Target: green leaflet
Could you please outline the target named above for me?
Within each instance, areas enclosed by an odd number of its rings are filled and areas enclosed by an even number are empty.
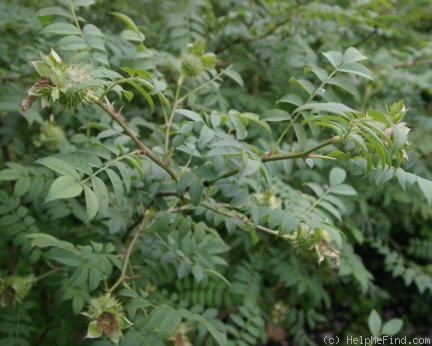
[[[202,181],[199,177],[195,177],[191,179],[191,181],[189,189],[189,194],[193,205],[196,206],[198,205],[202,197],[204,189],[203,190],[203,185]]]
[[[77,171],[70,165],[66,162],[57,158],[53,157],[47,157],[37,160],[35,163],[41,164],[62,175],[71,177],[75,179],[79,179],[80,177]]]
[[[80,35],[80,30],[73,25],[72,24],[64,23],[54,23],[48,25],[44,28],[41,31],[42,34],[48,34],[67,35]]]
[[[372,310],[368,318],[368,325],[372,336],[376,336],[380,335],[381,330],[382,326],[382,321],[379,315],[376,310]]]
[[[83,190],[83,186],[72,177],[70,176],[61,176],[56,179],[51,186],[45,201],[46,202],[52,201],[58,199],[67,198],[71,198],[80,195]]]
[[[98,199],[95,193],[88,186],[84,185],[85,198],[86,206],[87,216],[89,220],[93,219],[96,215],[99,209],[99,204]]]

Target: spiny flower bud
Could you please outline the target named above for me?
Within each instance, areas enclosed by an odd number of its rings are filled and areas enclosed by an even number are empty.
[[[210,70],[215,68],[217,60],[216,54],[210,52],[206,53],[205,52],[206,47],[204,42],[198,41],[193,44],[188,44],[187,48],[187,52],[181,57],[181,70],[184,76],[193,78],[200,75],[206,70]]]
[[[43,146],[50,150],[54,150],[59,147],[59,143],[64,137],[65,139],[65,134],[62,128],[58,125],[57,125],[55,121],[45,121],[43,125],[39,134],[33,137],[33,144],[37,147]]]
[[[98,338],[103,335],[107,336],[110,340],[116,344],[118,344],[123,335],[122,330],[133,324],[128,320],[124,314],[122,304],[108,293],[96,298],[91,299],[89,304],[88,311],[83,313],[82,314],[92,319],[88,326],[87,338]]]
[[[213,53],[205,53],[201,58],[202,63],[205,69],[214,69],[216,65],[217,59],[216,55]]]

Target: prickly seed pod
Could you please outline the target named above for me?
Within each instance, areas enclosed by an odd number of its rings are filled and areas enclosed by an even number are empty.
[[[202,62],[200,57],[192,54],[184,54],[181,60],[181,69],[183,74],[187,77],[192,77],[190,78],[196,77],[203,73],[205,69]]]
[[[122,330],[133,324],[125,316],[122,305],[118,300],[108,293],[96,298],[91,299],[89,304],[88,311],[83,313],[82,314],[88,317],[92,320],[88,326],[87,338],[98,338],[104,335],[117,345],[123,336]]]
[[[51,103],[56,101],[70,109],[75,109],[80,108],[90,103],[93,96],[92,87],[86,84],[91,78],[84,67],[73,65],[68,65],[62,62],[62,61],[56,52],[52,50],[47,56],[43,56],[41,61],[32,62],[32,64],[41,78],[28,90],[28,95],[21,103],[21,108],[24,112],[28,110],[37,98],[41,99],[42,107],[46,107]]]
[[[314,248],[315,244],[319,242],[321,239],[320,233],[315,230],[317,229],[311,229],[307,224],[301,224],[297,229],[296,236],[291,242],[294,249],[300,254],[306,257],[310,256],[311,252]]]
[[[330,258],[333,260],[336,267],[339,267],[340,263],[340,254],[338,250],[334,248],[331,242],[332,238],[327,230],[323,228],[311,228],[305,224],[301,224],[298,228],[296,238],[291,241],[293,246],[293,248],[297,250],[299,254],[306,256],[313,253],[312,250],[314,250],[318,258],[318,264],[321,264],[325,258]]]
[[[68,66],[65,70],[65,77],[61,90],[59,97],[59,102],[63,105],[70,109],[76,109],[81,108],[85,106],[91,102],[91,98],[93,95],[92,89],[89,87],[81,87],[83,82],[91,81],[91,79],[87,72],[82,68],[78,66]]]

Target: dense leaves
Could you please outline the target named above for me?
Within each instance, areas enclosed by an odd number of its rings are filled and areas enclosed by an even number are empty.
[[[0,161],[0,345],[112,345],[271,345],[275,344],[322,345],[324,336],[393,335],[425,336],[431,325],[429,310],[432,290],[430,217],[432,200],[431,147],[427,140],[432,127],[429,105],[432,87],[428,67],[430,25],[419,3],[378,1],[303,2],[299,1],[131,1],[63,0],[59,2],[26,0],[19,3],[4,0],[0,6],[1,58],[0,126],[2,155]]]

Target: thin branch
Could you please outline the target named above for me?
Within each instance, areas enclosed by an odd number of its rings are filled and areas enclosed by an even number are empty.
[[[125,259],[124,259],[122,268],[121,273],[119,278],[108,290],[109,293],[112,293],[119,286],[128,278],[127,273],[128,268],[130,263],[130,258],[136,243],[140,235],[147,229],[146,221],[147,211],[143,216],[140,227],[139,228],[133,237],[131,241],[126,250]]]
[[[118,123],[137,146],[140,150],[142,154],[146,156],[159,166],[165,171],[176,181],[178,180],[176,173],[170,168],[168,164],[160,160],[150,149],[145,146],[123,120],[121,117],[121,115],[116,112],[108,105],[99,100],[96,99],[95,102],[99,107],[103,109],[106,113],[110,115],[113,120]]]
[[[56,268],[52,270],[43,274],[39,275],[39,276],[32,279],[32,282],[35,283],[38,281],[39,281],[56,273],[59,271],[65,269],[63,268]]]
[[[361,45],[373,37],[377,35],[378,35],[378,27],[376,26],[374,26],[374,30],[364,37],[355,43],[350,46],[355,47],[357,47]]]
[[[184,79],[185,77],[182,73],[177,81],[177,82],[175,94],[174,103],[169,117],[168,118],[166,122],[165,143],[165,158],[166,162],[168,160],[169,146],[171,129],[175,114],[175,111],[179,103],[180,92],[183,85]]]
[[[71,11],[74,22],[77,29],[79,30],[81,38],[86,42],[87,42],[86,37],[85,37],[77,16],[75,11],[73,2],[70,0],[69,1],[70,11]],[[87,47],[86,49],[89,54],[89,60],[92,66],[93,65],[94,67],[94,63],[91,52],[87,43]]]
[[[292,118],[290,122],[282,133],[278,138],[272,147],[269,153],[271,156],[273,153],[279,145],[282,140],[288,132],[290,129],[298,119],[302,113],[294,111],[295,116],[293,117]],[[320,90],[324,87],[327,83],[339,70],[339,68],[337,68],[331,72],[326,79],[324,79],[321,83],[310,96],[306,102],[303,104],[306,104],[311,103]]]
[[[313,152],[327,146],[341,141],[341,138],[338,136],[334,136],[329,139],[318,144],[304,151],[300,152],[296,152],[279,155],[269,155],[271,156],[266,155],[261,158],[261,162],[265,163],[266,162],[286,160],[300,158],[306,158],[311,157]],[[236,174],[240,171],[240,167],[231,170],[225,173],[221,176],[217,178],[212,180],[208,180],[204,181],[204,186],[209,186],[213,184],[217,181],[222,179],[227,178]]]
[[[80,183],[82,184],[92,179],[97,176],[102,172],[106,170],[111,166],[117,162],[120,161],[129,156],[138,155],[142,152],[140,150],[136,150],[132,152],[130,152],[121,156],[119,156],[114,159],[110,161],[104,165],[99,169],[94,172],[86,178],[82,180],[81,181]]]
[[[173,107],[169,117],[166,122],[165,145],[165,149],[166,161],[168,158],[169,147],[170,135],[171,127],[174,120],[175,112],[179,105],[191,95],[197,92],[216,80],[224,74],[228,70],[233,67],[230,65],[222,70],[210,79],[191,90],[186,93],[180,97],[180,92],[182,88],[184,82],[185,76],[181,74],[177,82]]]
[[[339,136],[335,136],[310,148],[302,152],[285,154],[272,156],[267,156],[262,158],[261,161],[264,162],[277,161],[290,159],[301,158],[305,158],[309,157],[311,153],[317,150],[340,141],[340,137]]]
[[[280,235],[280,231],[272,229],[258,224],[256,224],[251,221],[245,216],[243,214],[243,216],[232,214],[226,211],[218,209],[217,207],[212,206],[207,203],[203,202],[199,204],[207,209],[212,211],[216,213],[217,214],[224,216],[241,221],[244,224],[249,226],[254,227],[262,231],[269,233],[273,235]]]
[[[126,230],[122,238],[122,243],[125,243],[133,229],[137,226],[142,222],[142,217],[141,217],[131,224]]]

